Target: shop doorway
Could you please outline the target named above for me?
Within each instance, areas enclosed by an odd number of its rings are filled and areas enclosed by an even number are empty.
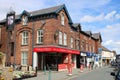
[[[51,69],[49,70],[53,70],[57,71],[58,69],[58,64],[61,63],[62,63],[62,54],[58,53],[38,53],[38,70],[42,70],[42,72],[45,68],[47,70]]]
[[[77,58],[76,64],[77,68],[80,68],[80,56],[78,55],[75,56],[77,57],[76,60]]]

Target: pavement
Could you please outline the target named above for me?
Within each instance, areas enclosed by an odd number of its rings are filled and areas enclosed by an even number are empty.
[[[38,73],[37,77],[36,77],[25,79],[23,80],[69,80],[78,76],[80,76],[91,71],[94,71],[92,70],[90,70],[86,68],[84,68],[82,73],[80,70],[81,69],[73,69],[72,71],[72,75],[68,75],[68,70],[64,71],[50,71],[42,72],[44,71],[40,72],[42,71],[38,71],[37,75]],[[101,68],[96,68],[99,69]],[[97,69],[93,69],[95,70]]]

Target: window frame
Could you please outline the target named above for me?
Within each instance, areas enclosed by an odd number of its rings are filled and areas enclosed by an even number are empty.
[[[22,18],[22,25],[25,26],[28,24],[28,16],[25,16],[25,14]]]
[[[43,43],[44,31],[42,29],[38,29],[40,30],[37,30],[37,44],[42,44]]]
[[[28,64],[28,51],[22,51],[21,54],[21,65],[23,66],[27,66]]]
[[[63,41],[62,38],[63,40],[62,35],[63,34],[60,30],[59,32],[59,45],[62,45],[63,43]]]
[[[67,35],[68,34],[64,33],[64,42],[63,42],[66,47],[67,45]]]
[[[70,47],[73,48],[74,48],[74,40],[72,36],[70,39]]]
[[[28,31],[23,31],[22,34],[22,45],[28,45],[29,34]]]
[[[63,13],[61,15],[61,25],[64,26],[65,24],[65,17]]]

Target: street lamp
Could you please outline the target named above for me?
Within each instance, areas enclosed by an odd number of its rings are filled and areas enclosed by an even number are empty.
[[[12,45],[11,47],[11,41],[12,31],[14,30],[15,20],[15,11],[11,10],[8,14],[7,12],[6,19],[6,29],[8,33],[7,46],[6,55],[7,53],[7,59],[6,57],[7,64],[5,65],[9,66],[10,66],[11,59],[10,61],[11,53],[11,49]],[[15,33],[14,32],[14,34],[15,34]],[[15,46],[15,45],[14,44],[14,46]],[[14,53],[15,55],[15,52]],[[14,55],[14,57],[15,57],[15,56]]]

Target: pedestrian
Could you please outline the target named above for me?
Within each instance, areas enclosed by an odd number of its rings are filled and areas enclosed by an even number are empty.
[[[91,70],[93,70],[94,62],[93,60],[91,63]]]
[[[93,62],[89,62],[89,70],[91,70],[91,63]]]

